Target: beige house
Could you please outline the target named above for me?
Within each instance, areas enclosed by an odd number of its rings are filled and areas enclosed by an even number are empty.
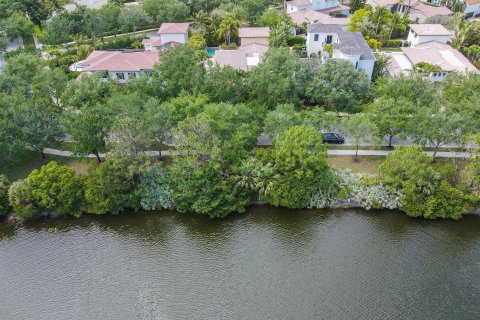
[[[236,50],[217,50],[213,58],[213,64],[220,67],[230,66],[238,70],[247,71],[251,70],[262,62],[264,58],[266,52],[268,51],[269,47],[265,45],[256,43],[251,44],[243,45]]]
[[[407,75],[413,72],[415,64],[426,63],[438,67],[438,70],[433,71],[428,74],[424,74],[423,76],[434,82],[443,81],[451,72],[468,73],[478,73],[478,71],[472,63],[461,53],[447,44],[433,41],[422,43],[414,47],[401,48],[402,52],[384,53],[390,57],[389,64],[387,68],[388,74],[392,77],[403,74]]]
[[[238,32],[241,46],[247,45],[255,43],[268,46],[269,44],[269,35],[270,29],[267,27],[252,27],[250,28],[239,28]]]
[[[409,18],[416,23],[423,23],[427,19],[436,16],[448,16],[454,14],[451,10],[444,6],[429,5],[417,0],[406,1],[400,0],[367,0],[365,3],[373,7],[378,6],[388,8],[392,12],[397,12],[401,14],[408,12]]]

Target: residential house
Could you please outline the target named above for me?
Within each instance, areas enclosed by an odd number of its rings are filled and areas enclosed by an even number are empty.
[[[466,6],[466,8],[464,12],[466,18],[479,17],[480,15],[480,0],[465,0]]]
[[[410,42],[411,46],[415,46],[419,44],[427,42],[434,41],[441,43],[445,43],[449,42],[454,34],[442,25],[438,24],[411,24],[410,29],[407,40]]]
[[[149,74],[153,69],[154,65],[159,62],[159,52],[153,51],[102,51],[93,51],[82,64],[83,65],[82,72],[85,74],[89,74],[100,73],[103,78],[111,78],[121,82],[125,82],[129,79],[137,77],[143,74]]]
[[[263,61],[265,53],[267,52],[269,47],[265,45],[257,43],[253,43],[249,44],[240,46],[237,50],[217,50],[213,58],[213,64],[218,66],[223,67],[228,65],[238,70],[248,71],[255,67]]]
[[[321,55],[325,60],[327,56],[324,49],[325,45],[333,45],[333,54],[332,58],[346,60],[351,62],[357,70],[362,70],[371,78],[375,61],[375,57],[371,49],[366,42],[363,36],[360,32],[356,32],[344,31],[341,26],[337,25],[321,24],[312,24],[308,26],[307,41],[306,43],[308,55],[317,54]]]
[[[298,28],[302,28],[303,26],[315,23],[324,24],[336,24],[341,26],[346,29],[350,21],[350,17],[334,17],[327,14],[315,11],[309,9],[297,11],[286,14],[292,19],[292,21]],[[295,34],[297,34],[297,30],[295,30]]]
[[[294,0],[290,1],[287,1],[287,14],[299,11],[306,10],[313,10],[318,11],[322,13],[328,14],[332,12],[339,12],[345,15],[349,15],[349,7],[338,3],[338,0]]]
[[[402,52],[383,53],[390,57],[389,64],[387,68],[388,74],[392,77],[403,74],[407,75],[413,72],[415,65],[426,63],[433,66],[439,69],[428,73],[424,73],[423,76],[435,82],[444,80],[450,73],[455,72],[466,73],[473,72],[478,73],[478,71],[472,63],[460,52],[447,44],[434,41],[421,43],[413,47],[401,48]]]
[[[260,44],[268,46],[269,45],[270,31],[269,27],[248,27],[246,28],[239,28],[238,33],[240,45],[246,45],[254,43]]]
[[[152,36],[148,39],[143,40],[142,42],[144,45],[145,51],[162,51],[172,47],[179,44],[185,44],[188,40],[188,35],[189,23],[162,23],[156,35]]]
[[[430,4],[426,4],[422,2],[415,0],[368,0],[365,2],[373,7],[378,6],[387,8],[393,12],[403,13],[408,12],[411,20],[417,23],[422,23],[428,18],[436,16],[448,16],[454,14],[451,10],[444,6],[439,6]]]

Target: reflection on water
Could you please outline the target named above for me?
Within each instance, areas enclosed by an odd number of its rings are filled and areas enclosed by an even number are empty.
[[[89,216],[79,219],[46,220],[15,228],[0,223],[0,319],[263,319],[480,319],[480,217],[468,217],[459,222],[411,219],[395,212],[348,210],[305,210],[295,211],[266,207],[253,207],[248,213],[219,220],[174,212],[134,213],[117,216]],[[56,227],[56,233],[47,232],[50,227]]]

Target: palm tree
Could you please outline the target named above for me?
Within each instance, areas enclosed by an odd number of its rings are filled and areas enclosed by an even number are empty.
[[[212,21],[212,20],[208,15],[207,13],[202,10],[201,10],[195,14],[191,19],[193,27],[198,30],[203,31],[207,30],[207,29],[210,25]]]
[[[235,18],[231,13],[227,13],[227,14],[221,21],[217,31],[219,37],[223,37],[227,45],[231,43],[232,38],[236,37],[238,34],[238,29],[241,25],[240,21]]]

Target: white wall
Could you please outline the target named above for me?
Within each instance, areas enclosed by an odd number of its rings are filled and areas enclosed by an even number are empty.
[[[360,60],[358,61],[357,70],[363,70],[368,76],[371,81],[375,60]]]
[[[312,10],[317,10],[329,8],[334,7],[338,5],[338,0],[313,0]]]
[[[446,43],[450,40],[451,36],[447,35],[443,36],[436,36],[428,35],[430,36],[420,35],[416,35],[416,33],[412,30],[410,30],[407,40],[411,43],[411,46],[415,46],[415,45],[431,41],[436,41],[442,43]]]
[[[332,35],[332,44],[334,44],[338,43],[338,38],[336,33],[327,34],[325,33],[308,33],[307,38],[307,53],[309,56],[313,53],[318,54],[318,52],[322,50],[323,47],[326,43],[326,39],[328,35]],[[318,41],[315,41],[315,34],[318,34]]]
[[[170,42],[186,43],[188,39],[188,33],[181,33],[179,34],[161,34],[160,36],[162,40],[162,44]]]
[[[464,15],[475,16],[480,14],[480,3],[478,3],[476,4],[468,5],[467,3],[467,6],[464,13],[466,14]],[[473,12],[473,15],[472,14]]]

